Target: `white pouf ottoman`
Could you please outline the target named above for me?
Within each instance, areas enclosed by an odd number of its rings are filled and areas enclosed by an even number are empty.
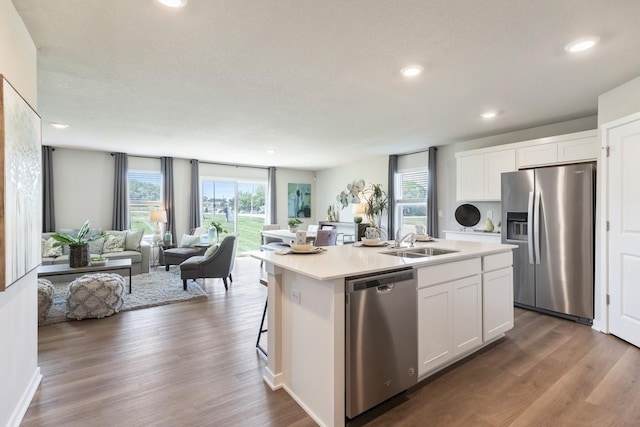
[[[50,281],[46,279],[38,279],[38,288],[37,292],[38,296],[38,322],[41,323],[45,320],[53,303],[54,287]]]
[[[107,273],[97,273],[84,275],[70,283],[67,298],[67,318],[79,320],[89,318],[101,318],[112,315],[119,312],[122,307],[124,302],[123,297],[125,290],[125,279],[121,276],[117,274]]]

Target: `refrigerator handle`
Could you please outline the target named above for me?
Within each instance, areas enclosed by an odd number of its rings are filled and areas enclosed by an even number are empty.
[[[527,229],[527,241],[529,260],[529,264],[534,264],[533,237],[533,229],[534,197],[534,192],[529,192],[528,204]]]
[[[535,193],[534,210],[534,240],[535,262],[536,264],[540,264],[540,200],[541,196],[539,191]]]

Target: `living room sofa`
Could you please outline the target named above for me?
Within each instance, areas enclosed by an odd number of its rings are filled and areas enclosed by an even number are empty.
[[[112,230],[103,231],[108,234],[108,238],[102,238],[89,242],[89,247],[92,258],[101,256],[110,260],[125,259],[131,259],[132,267],[131,271],[133,275],[149,272],[150,264],[151,245],[148,242],[142,241],[142,236],[143,230],[128,230],[124,231]],[[51,235],[55,233],[42,233],[42,265],[61,264],[69,264],[69,250],[67,246],[58,247],[58,249],[53,249]],[[124,234],[124,245],[111,251],[112,245],[109,245],[109,240],[114,237],[122,239]],[[72,229],[62,229],[57,232],[67,234],[72,236],[77,235],[78,230]],[[102,232],[102,230],[92,230],[91,233]],[[57,256],[48,256],[53,254]]]

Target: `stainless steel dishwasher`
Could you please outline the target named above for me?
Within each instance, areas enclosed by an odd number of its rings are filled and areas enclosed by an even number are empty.
[[[415,270],[409,269],[376,275],[347,278],[346,283],[346,412],[347,418],[352,418],[403,391],[417,383],[417,289]]]

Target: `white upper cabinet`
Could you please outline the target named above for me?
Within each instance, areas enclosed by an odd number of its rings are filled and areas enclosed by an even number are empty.
[[[521,169],[540,166],[591,161],[597,160],[599,153],[599,149],[596,130],[586,131],[496,146],[487,148],[456,153],[456,201],[501,201],[501,173]]]
[[[596,160],[598,156],[598,151],[597,132],[594,130],[564,135],[525,142],[523,146],[517,149],[518,169],[539,166],[543,166],[567,163],[571,163]]]
[[[501,198],[500,190],[501,186],[501,173],[508,172],[516,170],[515,149],[510,149],[479,154],[465,155],[462,153],[457,153],[457,171],[456,192],[458,201],[499,201]]]

